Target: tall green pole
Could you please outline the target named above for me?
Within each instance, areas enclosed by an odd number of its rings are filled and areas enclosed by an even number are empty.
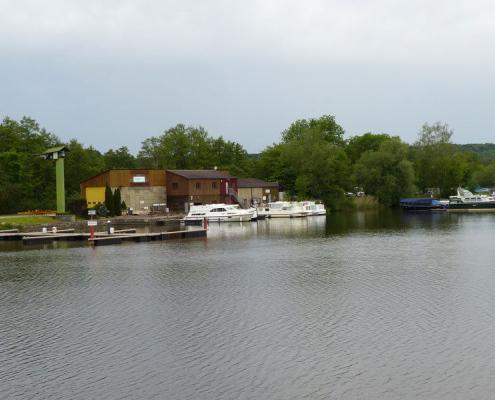
[[[64,173],[64,158],[58,158],[56,161],[56,182],[57,204],[57,213],[65,213],[65,196]]]

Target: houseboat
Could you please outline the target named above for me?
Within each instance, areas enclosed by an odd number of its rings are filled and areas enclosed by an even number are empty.
[[[307,213],[302,207],[294,203],[287,202],[281,201],[268,203],[266,206],[260,207],[257,209],[258,215],[263,216],[270,218],[289,218],[306,217]]]

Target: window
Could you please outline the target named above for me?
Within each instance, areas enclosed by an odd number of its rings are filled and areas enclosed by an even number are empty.
[[[176,182],[172,182],[172,188],[173,190],[177,190],[178,188],[178,183]]]
[[[196,182],[196,189],[199,190],[201,189],[201,183],[200,182]]]
[[[217,182],[213,181],[215,182],[212,182],[212,189],[217,189]]]

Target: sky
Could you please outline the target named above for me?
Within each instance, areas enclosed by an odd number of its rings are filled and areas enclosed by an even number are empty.
[[[493,103],[495,91],[495,3],[487,0],[375,0],[251,0],[247,1],[223,0],[80,0],[0,0],[0,118],[29,116],[65,141],[75,138],[102,151],[123,146],[136,153],[145,138],[158,135],[178,123],[205,127],[211,135],[239,142],[250,152],[257,152],[280,139],[280,133],[297,119],[333,115],[349,137],[369,132],[397,135],[407,142],[414,142],[423,123],[447,122],[454,131],[453,141],[459,143],[495,142]]]

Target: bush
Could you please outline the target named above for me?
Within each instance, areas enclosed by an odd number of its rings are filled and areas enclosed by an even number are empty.
[[[73,214],[77,216],[83,217],[87,216],[87,205],[86,200],[77,193],[70,196],[69,197],[67,201],[67,206],[69,211]]]

